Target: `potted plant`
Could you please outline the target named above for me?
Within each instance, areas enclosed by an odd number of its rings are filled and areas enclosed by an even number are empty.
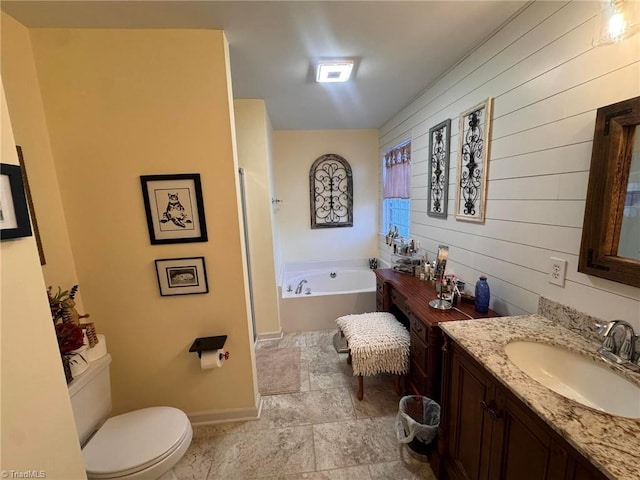
[[[83,317],[78,314],[74,307],[75,305],[74,299],[78,289],[78,285],[75,285],[69,290],[62,291],[58,286],[58,291],[54,294],[51,287],[48,287],[47,292],[54,326],[67,382],[68,384],[73,378],[73,376],[78,374],[88,367],[88,363],[82,355],[82,351],[86,348],[85,346],[83,330],[78,320]]]

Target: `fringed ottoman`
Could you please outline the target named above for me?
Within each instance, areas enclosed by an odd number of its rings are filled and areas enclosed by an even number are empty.
[[[400,394],[400,376],[408,372],[410,343],[410,334],[393,314],[385,312],[369,313],[348,315],[338,318],[336,322],[346,338],[349,349],[348,363],[352,365],[354,376],[358,376],[358,389],[357,396],[359,400],[363,400],[363,377],[383,373],[397,374],[396,388]]]

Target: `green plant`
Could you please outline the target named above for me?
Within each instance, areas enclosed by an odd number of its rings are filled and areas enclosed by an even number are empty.
[[[74,299],[79,287],[78,285],[74,285],[71,289],[62,291],[61,287],[58,286],[58,291],[54,294],[51,286],[47,287],[47,291],[53,322],[56,324],[65,320],[66,312],[67,308],[65,302],[67,302]]]

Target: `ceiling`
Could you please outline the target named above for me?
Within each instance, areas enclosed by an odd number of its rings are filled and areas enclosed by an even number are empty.
[[[229,43],[234,98],[264,98],[274,130],[378,128],[409,103],[420,93],[479,45],[528,2],[521,1],[261,1],[23,1],[2,0],[0,8],[28,27],[111,28],[208,28],[224,30]],[[317,84],[309,68],[314,57],[355,57],[359,60],[354,80],[345,84]]]

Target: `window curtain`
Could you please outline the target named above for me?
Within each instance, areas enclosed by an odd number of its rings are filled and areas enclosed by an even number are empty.
[[[410,199],[410,171],[411,143],[393,148],[384,155],[386,173],[384,185],[384,198],[397,198]]]

